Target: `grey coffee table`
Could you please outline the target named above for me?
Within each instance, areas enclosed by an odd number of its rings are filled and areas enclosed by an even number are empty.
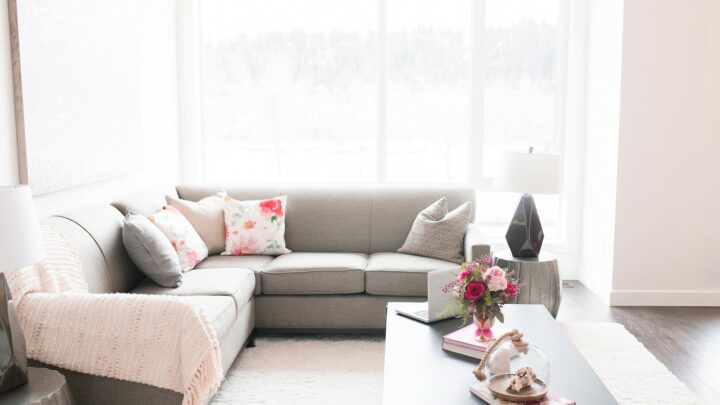
[[[395,310],[404,303],[389,303],[387,313],[383,394],[383,405],[408,404],[418,405],[425,404],[484,404],[481,400],[469,392],[469,386],[477,381],[471,371],[480,361],[470,358],[441,350],[442,336],[460,327],[462,320],[454,319],[437,322],[429,325],[398,315]],[[536,346],[547,355],[551,363],[551,377],[550,386],[579,405],[611,405],[617,402],[583,357],[563,333],[554,319],[542,305],[515,305],[507,304],[504,310],[506,326],[521,329],[528,341]]]

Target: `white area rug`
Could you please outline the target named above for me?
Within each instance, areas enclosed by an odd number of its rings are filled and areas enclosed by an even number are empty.
[[[382,400],[384,342],[383,338],[361,337],[261,337],[256,340],[256,347],[242,352],[232,367],[212,405],[247,404],[291,404],[295,405],[316,404],[380,404]],[[689,405],[703,403],[621,325],[612,323],[574,323],[561,325],[566,333],[621,404],[648,404]]]
[[[270,405],[341,404],[345,405],[380,404],[382,400],[383,366],[384,362],[384,337],[258,337],[254,348],[243,350],[231,368],[219,392],[213,401],[213,405],[225,405],[266,404]]]
[[[620,404],[644,404],[693,405],[704,403],[643,346],[640,342],[621,325],[616,323],[567,323],[560,325],[564,331]]]

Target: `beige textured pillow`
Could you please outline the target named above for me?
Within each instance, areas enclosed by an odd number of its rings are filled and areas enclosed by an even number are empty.
[[[464,245],[464,239],[472,213],[472,204],[468,201],[449,213],[447,199],[443,197],[419,213],[415,220],[406,240],[398,252],[428,257],[459,263],[464,261],[463,249]]]
[[[166,196],[167,203],[182,213],[200,236],[206,245],[210,254],[219,254],[225,250],[225,227],[224,222],[223,199],[226,195],[226,191],[221,191],[211,196],[203,198],[198,202],[184,200],[170,196]]]

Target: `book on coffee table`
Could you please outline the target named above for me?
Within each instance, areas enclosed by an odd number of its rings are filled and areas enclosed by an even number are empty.
[[[488,347],[494,342],[495,338],[507,332],[507,328],[499,325],[494,326],[491,330],[481,331],[476,328],[475,325],[471,324],[448,334],[442,337],[442,349],[453,352],[478,359],[482,359],[483,356]],[[488,340],[483,342],[476,339],[483,334]]]
[[[489,405],[519,405],[520,403],[505,401],[496,397],[490,392],[485,383],[480,382],[470,385],[470,391]],[[556,392],[549,390],[547,394],[541,399],[536,401],[521,403],[525,405],[574,405],[577,403],[566,398]]]

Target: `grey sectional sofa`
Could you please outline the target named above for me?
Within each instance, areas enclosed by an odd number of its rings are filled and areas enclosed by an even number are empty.
[[[96,293],[122,292],[187,296],[202,307],[214,326],[221,345],[224,371],[227,371],[254,331],[295,332],[375,332],[384,330],[386,304],[390,301],[423,301],[427,295],[426,273],[432,270],[456,267],[455,263],[398,253],[418,212],[445,195],[452,210],[465,201],[475,201],[473,189],[457,187],[325,187],[317,186],[217,187],[181,185],[176,187],[148,189],[108,205],[96,205],[53,217],[51,221],[74,245],[78,251],[91,292]],[[122,216],[129,210],[149,215],[163,207],[166,194],[196,201],[223,188],[234,199],[251,200],[287,195],[286,220],[286,243],[292,253],[278,257],[262,256],[210,256],[195,269],[184,274],[182,286],[174,289],[161,287],[146,279],[135,267],[125,252],[121,237]],[[180,404],[181,394],[145,385],[61,370],[66,376],[77,402],[81,404]],[[465,237],[466,259],[489,253],[491,247],[483,242],[475,226],[471,225]]]

